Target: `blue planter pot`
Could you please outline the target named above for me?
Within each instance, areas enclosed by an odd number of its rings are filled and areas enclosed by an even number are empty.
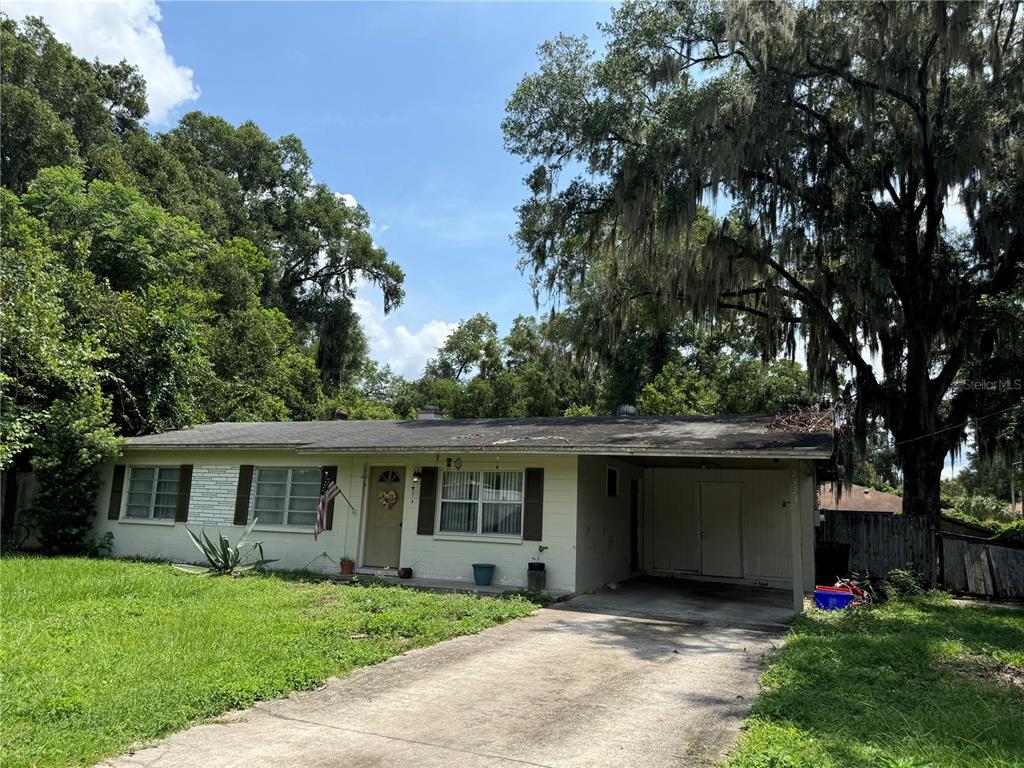
[[[477,563],[472,565],[474,574],[474,580],[476,585],[481,586],[489,586],[492,582],[495,568],[494,564]]]

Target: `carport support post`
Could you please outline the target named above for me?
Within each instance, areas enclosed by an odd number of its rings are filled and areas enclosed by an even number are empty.
[[[804,604],[803,576],[802,547],[802,524],[800,508],[800,485],[798,473],[794,468],[791,472],[791,496],[789,500],[792,577],[792,592],[794,613],[799,614],[803,612]]]

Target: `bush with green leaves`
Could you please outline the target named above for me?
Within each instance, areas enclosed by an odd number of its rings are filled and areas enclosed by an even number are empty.
[[[920,577],[915,571],[908,569],[893,569],[888,574],[884,583],[884,590],[888,599],[904,599],[922,595],[925,591]]]
[[[966,495],[950,499],[952,511],[960,517],[980,522],[994,521],[1004,523],[1012,522],[1015,518],[1009,504],[996,498],[982,495]]]
[[[110,424],[109,402],[96,387],[57,401],[48,409],[47,418],[33,444],[31,465],[39,487],[34,503],[34,515],[38,528],[38,540],[43,549],[49,552],[67,554],[80,553],[95,516],[95,503],[100,487],[100,471],[102,463],[118,453],[119,442]]]
[[[202,528],[199,535],[186,526],[186,530],[195,545],[204,556],[209,565],[205,566],[183,564],[175,564],[176,568],[191,573],[203,575],[233,575],[259,568],[276,561],[276,559],[265,559],[261,542],[248,542],[247,539],[259,519],[255,517],[245,529],[233,548],[227,537],[221,533],[216,544],[210,539]],[[249,560],[257,552],[259,557],[255,560]]]

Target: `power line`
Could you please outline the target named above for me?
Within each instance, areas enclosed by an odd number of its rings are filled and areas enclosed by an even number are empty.
[[[966,421],[960,424],[949,426],[939,430],[912,438],[894,443],[893,447],[913,442],[948,431],[959,429],[968,425],[974,423],[1017,409],[1020,405],[1014,405],[992,413]]]

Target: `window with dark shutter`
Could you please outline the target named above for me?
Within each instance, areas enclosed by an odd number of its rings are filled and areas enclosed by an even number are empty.
[[[248,522],[249,504],[252,485],[254,465],[242,465],[240,468],[236,496],[234,519],[234,524],[245,526]]]
[[[527,468],[525,473],[524,509],[523,516],[523,540],[541,541],[543,537],[543,506],[544,484],[544,470],[540,468]]]
[[[438,471],[436,467],[423,467],[421,471],[421,478],[419,484],[419,500],[417,526],[417,535],[434,535],[435,511],[437,489]]]
[[[190,497],[191,484],[193,469],[193,465],[180,465],[176,513],[174,518],[176,522],[187,522]]]
[[[108,519],[115,520],[119,519],[120,515],[126,466],[122,464],[114,466],[113,470],[111,490],[108,506]]]

